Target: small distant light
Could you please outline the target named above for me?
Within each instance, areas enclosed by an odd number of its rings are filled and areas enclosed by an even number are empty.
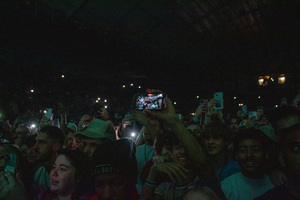
[[[109,107],[106,105],[103,107],[107,109]]]
[[[141,86],[138,86],[139,89],[141,89]]]
[[[236,99],[236,97],[233,97],[233,99]]]
[[[61,75],[62,78],[64,78],[64,75]]]
[[[123,85],[123,88],[127,87],[125,86],[127,85]]]
[[[258,96],[258,99],[262,98],[260,97],[262,96]]]
[[[31,93],[34,93],[34,90],[31,90]]]
[[[194,116],[196,113],[190,113],[190,115]]]
[[[195,97],[198,99],[199,99],[199,96]]]
[[[133,83],[131,83],[130,86],[133,86]]]
[[[104,101],[105,102],[107,102],[106,98]]]
[[[98,101],[99,100],[102,98],[98,97]]]
[[[48,111],[45,110],[42,112],[46,113]]]
[[[100,101],[96,100],[96,104],[97,103]]]
[[[174,105],[178,104],[176,103],[178,102],[174,102]]]
[[[243,103],[239,103],[240,108],[242,105],[243,107]]]
[[[278,107],[278,105],[275,105],[275,107]]]
[[[133,131],[131,134],[131,137],[135,137],[136,135]]]
[[[270,78],[271,81],[274,82],[274,78]]]

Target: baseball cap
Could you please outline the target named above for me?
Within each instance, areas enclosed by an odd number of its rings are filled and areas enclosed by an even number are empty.
[[[116,137],[115,132],[112,126],[111,126],[106,122],[100,119],[94,119],[89,123],[87,127],[84,131],[78,132],[74,135],[78,136],[81,135],[89,138],[102,139],[107,139],[111,141],[116,140]]]
[[[123,175],[136,182],[138,174],[137,167],[137,162],[136,158],[135,151],[136,146],[133,140],[128,138],[122,138],[122,139],[114,141],[107,142],[98,147],[94,152],[91,158],[94,175],[101,174],[108,174],[115,173]]]

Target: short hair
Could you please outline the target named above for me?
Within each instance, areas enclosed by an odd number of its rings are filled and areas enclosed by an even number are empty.
[[[63,131],[57,127],[53,126],[43,126],[39,131],[39,133],[46,133],[48,138],[60,144],[62,148],[65,139]]]
[[[257,140],[261,142],[264,150],[265,151],[269,150],[269,146],[271,139],[268,138],[261,130],[254,128],[249,128],[245,129],[241,129],[237,134],[233,140],[234,148],[234,152],[235,156],[238,150],[238,147],[241,141],[248,139]]]
[[[225,142],[231,142],[233,138],[233,133],[230,129],[226,123],[219,121],[212,121],[206,125],[204,131],[203,130],[203,135],[204,137],[208,135],[217,135],[224,139]]]

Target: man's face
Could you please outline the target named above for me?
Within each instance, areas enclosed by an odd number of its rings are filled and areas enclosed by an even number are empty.
[[[263,168],[266,157],[266,156],[264,152],[262,144],[259,140],[249,139],[244,139],[238,144],[237,155],[237,160],[240,166],[241,170],[242,173],[247,177],[252,178],[256,178],[257,174],[265,173]]]
[[[99,199],[104,200],[130,200],[131,193],[130,186],[129,188],[130,183],[127,177],[124,176],[119,174],[97,174],[95,178],[94,183],[95,189]]]
[[[237,131],[239,127],[239,123],[238,125],[237,120],[236,118],[232,118],[230,122],[230,129],[233,131]]]
[[[285,137],[284,142],[283,152],[279,154],[282,156],[282,160],[281,164],[285,167],[286,167],[288,173],[293,177],[298,177],[300,180],[300,129],[297,129],[290,133]]]
[[[153,142],[154,140],[154,135],[153,137],[145,127],[143,134],[144,138],[145,141],[149,141]],[[155,130],[158,132],[160,129],[160,125],[159,121],[155,120],[156,119],[152,119],[150,120],[149,120],[152,126],[154,126]]]
[[[54,153],[53,147],[54,149],[54,144],[52,140],[48,138],[46,133],[41,132],[37,134],[36,138],[36,142],[34,146],[34,148],[36,155],[36,159],[41,162],[47,161],[50,160]]]
[[[224,151],[226,151],[226,144],[223,138],[218,135],[207,135],[204,140],[205,142],[205,146],[207,151],[210,156],[215,156],[219,154]]]
[[[99,147],[102,143],[103,145],[103,143],[102,139],[90,138],[83,138],[81,142],[84,153],[90,158],[91,158],[93,153],[97,147]]]

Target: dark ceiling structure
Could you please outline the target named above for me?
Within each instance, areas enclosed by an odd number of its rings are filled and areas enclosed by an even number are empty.
[[[224,83],[224,79],[231,80],[245,76],[255,76],[268,73],[297,73],[299,64],[300,3],[295,0],[286,1],[272,0],[160,0],[156,1],[142,0],[3,0],[0,4],[1,15],[0,24],[1,33],[0,44],[0,59],[2,63],[17,63],[20,72],[25,67],[37,74],[42,73],[62,73],[93,78],[99,78],[113,82],[121,82],[125,80],[140,80],[144,78],[151,86],[151,81],[156,81],[158,85],[181,86],[198,85],[202,89],[209,86],[214,87]],[[229,89],[233,84],[228,84]]]

